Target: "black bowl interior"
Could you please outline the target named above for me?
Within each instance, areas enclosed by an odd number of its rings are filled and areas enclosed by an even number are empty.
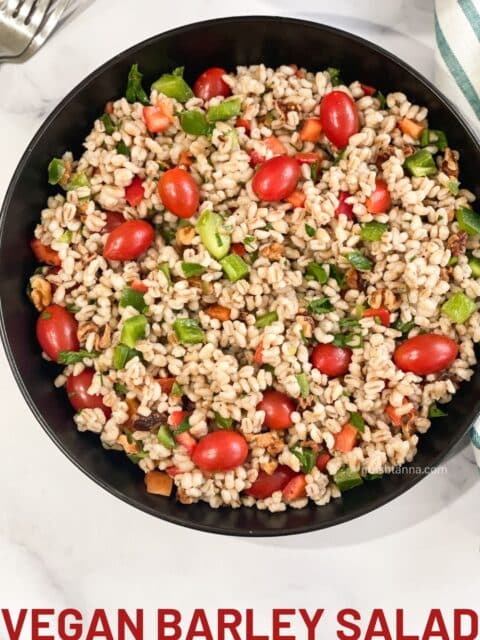
[[[57,368],[43,361],[35,337],[36,313],[25,294],[25,285],[35,266],[29,247],[32,231],[49,192],[45,170],[51,158],[71,149],[79,156],[81,143],[106,101],[123,95],[130,65],[137,62],[144,75],[146,87],[161,74],[178,66],[185,66],[187,80],[191,82],[207,67],[218,66],[233,70],[235,66],[262,62],[273,67],[286,63],[294,63],[312,70],[338,66],[347,82],[359,79],[384,91],[401,90],[414,102],[428,106],[430,120],[436,128],[446,131],[452,147],[461,150],[462,181],[480,197],[479,166],[479,145],[454,108],[426,81],[412,69],[383,50],[359,38],[332,28],[304,21],[281,18],[244,17],[216,20],[187,26],[152,38],[117,56],[93,73],[70,93],[42,126],[22,158],[10,186],[2,209],[0,248],[0,291],[3,339],[13,372],[30,407],[48,434],[69,458],[90,477],[114,495],[153,515],[185,526],[224,534],[262,536],[298,533],[322,528],[352,519],[384,504],[410,487],[423,476],[427,468],[435,466],[467,430],[479,408],[480,388],[480,370],[476,372],[470,383],[464,385],[449,407],[449,417],[439,420],[421,441],[418,454],[414,461],[415,473],[392,475],[380,481],[367,483],[322,508],[310,507],[274,515],[247,508],[214,510],[203,504],[186,507],[170,500],[145,493],[142,473],[121,454],[103,451],[94,435],[77,433],[72,422],[72,411],[63,391],[56,391],[51,384]]]

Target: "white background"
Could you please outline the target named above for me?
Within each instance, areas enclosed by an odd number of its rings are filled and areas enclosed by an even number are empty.
[[[335,614],[340,607],[356,607],[366,617],[372,607],[406,608],[407,630],[419,632],[430,607],[442,607],[447,614],[453,607],[477,607],[480,584],[480,505],[479,474],[468,446],[448,462],[446,474],[429,477],[395,502],[359,520],[325,531],[286,539],[256,540],[224,538],[175,527],[137,511],[102,491],[66,460],[48,439],[30,413],[16,387],[2,350],[0,354],[1,424],[0,453],[0,606],[74,606],[86,612],[96,607],[142,607],[152,616],[157,607],[177,607],[185,611],[202,606],[213,612],[217,607],[256,608],[260,627],[268,632],[271,607],[326,607],[329,617],[323,624],[321,638],[334,638]],[[226,0],[176,0],[170,3],[155,0],[97,0],[55,35],[36,57],[23,66],[0,65],[0,200],[21,155],[40,123],[64,95],[89,72],[115,54],[145,38],[172,27],[202,19],[245,13],[295,14],[291,8],[320,21],[349,29],[385,46],[431,77],[433,69],[433,23],[429,0],[397,2],[358,1],[277,2],[245,0],[240,4]]]

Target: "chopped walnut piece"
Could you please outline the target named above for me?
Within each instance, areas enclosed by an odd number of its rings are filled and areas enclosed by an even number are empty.
[[[461,255],[466,252],[466,247],[468,239],[468,234],[464,231],[460,231],[457,233],[455,233],[450,236],[447,241],[447,246],[450,250],[453,256],[457,256]]]
[[[312,317],[305,315],[297,315],[295,319],[296,322],[300,327],[304,337],[307,339],[311,338],[313,334],[313,330],[315,325],[315,321]]]
[[[368,296],[368,301],[371,308],[376,309],[383,307],[390,311],[394,311],[398,309],[401,303],[400,296],[389,289],[378,289]]]
[[[276,456],[283,450],[284,446],[284,442],[282,437],[275,431],[269,431],[258,434],[255,434],[251,439],[252,444],[254,447],[258,447],[266,449],[267,453],[272,456]]]
[[[107,324],[102,327],[98,328],[98,334],[95,340],[94,346],[96,351],[100,351],[109,347],[111,343],[111,327]]]
[[[204,295],[211,295],[213,292],[213,285],[211,282],[203,280],[200,276],[193,276],[187,279],[191,287],[195,287],[201,290]]]
[[[265,462],[260,464],[260,468],[266,473],[269,475],[272,475],[278,466],[278,462],[275,460],[270,460],[269,462]]]
[[[448,282],[450,280],[451,274],[451,270],[450,268],[442,267],[440,270],[441,279]]]
[[[90,321],[86,322],[81,322],[78,327],[77,332],[77,338],[82,345],[86,340],[88,335],[93,332],[96,333],[98,332],[99,328],[94,322]]]
[[[133,454],[138,452],[137,444],[129,442],[126,436],[127,435],[121,434],[117,439],[116,443],[123,447],[123,449],[126,454]]]
[[[60,180],[59,181],[60,186],[65,187],[66,187],[70,180],[72,174],[73,168],[73,163],[70,161],[63,161],[64,167],[64,172]]]
[[[352,289],[361,290],[361,275],[357,270],[353,268],[349,268],[345,274],[345,281],[348,289]]]
[[[284,252],[284,245],[279,243],[274,242],[268,245],[263,246],[260,250],[260,254],[261,256],[273,261],[278,261],[283,256]]]
[[[305,410],[310,408],[314,405],[315,401],[314,395],[310,394],[306,397],[299,397],[297,400],[297,407],[302,410]]]
[[[40,275],[34,275],[30,281],[31,290],[30,297],[36,309],[41,312],[52,302],[52,295],[51,284]]]
[[[182,245],[187,246],[191,244],[196,234],[195,227],[191,226],[180,227],[176,232],[176,241],[178,245]]]
[[[180,487],[177,490],[176,497],[179,502],[183,504],[189,505],[193,503],[193,498],[187,494],[186,490],[184,488]]]
[[[384,162],[385,162],[391,157],[396,155],[396,150],[400,148],[393,145],[389,145],[383,149],[378,152],[375,163],[378,169],[381,169]],[[415,153],[415,146],[407,144],[401,147],[401,149],[405,158],[409,157]]]
[[[444,158],[441,164],[441,168],[443,172],[447,175],[452,178],[458,178],[459,174],[459,167],[458,160],[454,151],[447,146],[444,153]]]

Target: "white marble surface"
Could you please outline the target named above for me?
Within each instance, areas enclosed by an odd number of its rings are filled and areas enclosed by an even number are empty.
[[[2,400],[0,475],[0,606],[74,606],[86,611],[95,607],[143,607],[151,613],[160,605],[186,609],[203,606],[211,611],[219,606],[256,607],[260,618],[274,606],[326,607],[331,615],[323,629],[333,628],[333,612],[343,606],[355,607],[365,613],[375,606],[406,608],[413,627],[421,625],[426,611],[432,607],[477,606],[480,583],[480,476],[468,447],[449,461],[445,475],[431,476],[391,504],[357,521],[318,533],[275,540],[228,539],[190,531],[148,517],[106,494],[71,465],[47,438],[27,408],[13,380],[2,350],[0,357],[0,385]],[[246,0],[240,5],[229,0],[177,0],[172,4],[153,0],[95,0],[24,66],[0,66],[0,138],[3,152],[0,161],[0,199],[4,193],[17,161],[40,123],[68,90],[101,63],[132,44],[168,28],[201,19],[244,13],[292,14],[290,7],[323,21],[359,33],[393,51],[431,77],[433,36],[429,0],[390,2],[343,0],[336,3]],[[333,631],[321,637],[333,637]]]

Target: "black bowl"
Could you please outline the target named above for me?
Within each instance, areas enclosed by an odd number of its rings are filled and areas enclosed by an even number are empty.
[[[12,179],[2,208],[0,246],[0,287],[2,336],[9,362],[24,397],[43,428],[69,459],[97,483],[119,498],[146,512],[174,523],[215,533],[252,536],[284,535],[316,530],[352,519],[381,506],[410,488],[444,457],[467,431],[479,409],[480,371],[460,391],[449,406],[449,417],[439,420],[421,440],[417,457],[404,473],[391,475],[380,481],[369,482],[320,509],[314,506],[275,514],[245,508],[213,510],[203,503],[186,507],[172,500],[156,497],[145,492],[142,472],[121,454],[103,451],[95,435],[78,433],[72,424],[72,410],[63,391],[56,391],[52,384],[57,366],[42,361],[35,337],[36,313],[25,294],[25,286],[35,266],[29,246],[32,231],[49,192],[45,170],[51,158],[71,148],[78,156],[84,138],[106,101],[123,95],[130,65],[136,62],[145,74],[145,87],[162,73],[179,66],[186,66],[186,79],[191,82],[207,67],[218,66],[233,70],[235,66],[261,62],[274,67],[284,63],[292,63],[312,69],[339,67],[346,82],[358,79],[387,93],[392,90],[404,91],[413,102],[427,106],[434,127],[446,131],[452,147],[461,151],[462,181],[480,197],[479,172],[480,147],[472,132],[450,103],[428,82],[411,68],[387,52],[359,38],[333,28],[301,20],[265,17],[241,17],[209,21],[180,28],[152,38],[118,55],[94,72],[74,89],[45,121],[27,149]]]

